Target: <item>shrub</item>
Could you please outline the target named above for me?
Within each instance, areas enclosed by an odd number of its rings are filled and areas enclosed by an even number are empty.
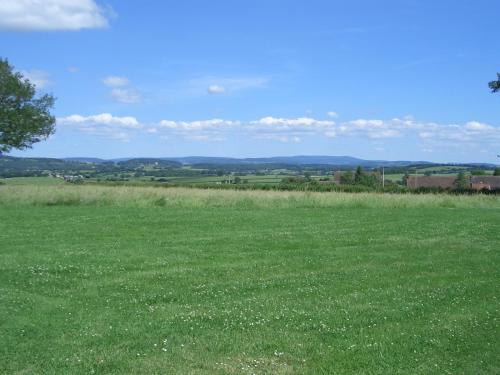
[[[472,170],[471,173],[471,175],[476,176],[482,176],[486,175],[485,171],[483,170]]]

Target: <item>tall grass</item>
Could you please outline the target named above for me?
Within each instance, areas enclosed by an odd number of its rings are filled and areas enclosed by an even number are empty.
[[[188,188],[168,188],[116,186],[111,187],[103,186],[80,186],[76,185],[46,186],[29,185],[25,186],[16,186],[2,185],[0,189],[0,205],[36,205],[40,206],[61,205],[103,205],[149,207],[158,206],[163,207],[256,207],[269,208],[319,207],[376,208],[407,208],[430,207],[461,208],[500,208],[500,197],[487,195],[459,196],[443,194],[434,194],[416,195],[408,194],[352,193],[330,192],[326,193],[286,191],[245,191],[223,190],[208,190]]]

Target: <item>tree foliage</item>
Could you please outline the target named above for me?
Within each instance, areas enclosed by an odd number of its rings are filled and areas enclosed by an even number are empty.
[[[341,174],[341,184],[346,185],[354,185],[354,177],[352,171],[349,170]]]
[[[354,177],[354,180],[355,184],[361,184],[363,180],[364,174],[363,168],[360,166],[357,167]]]
[[[36,87],[26,79],[18,72],[14,72],[13,68],[8,61],[0,58],[0,152],[9,152],[12,148],[19,149],[23,149],[30,148],[35,143],[45,139],[55,131],[55,117],[50,112],[54,105],[55,99],[51,94],[46,94],[36,97]]]
[[[500,73],[497,73],[497,80],[489,82],[489,86],[493,93],[500,91]]]
[[[373,172],[369,174],[366,173],[361,166],[358,166],[353,174],[351,170],[346,171],[341,174],[340,183],[343,185],[361,186],[372,187],[381,186],[381,180],[379,172]]]
[[[466,177],[464,173],[462,172],[461,172],[457,175],[457,179],[455,180],[455,184],[456,188],[460,189],[464,189],[468,188],[468,185]]]

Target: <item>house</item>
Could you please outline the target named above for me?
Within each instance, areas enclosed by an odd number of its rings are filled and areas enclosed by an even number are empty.
[[[456,176],[421,176],[409,175],[406,181],[406,186],[413,189],[420,188],[433,188],[452,189],[456,187],[455,182],[457,178]]]
[[[475,190],[493,190],[500,189],[500,176],[471,176],[470,179],[470,188],[474,189]]]

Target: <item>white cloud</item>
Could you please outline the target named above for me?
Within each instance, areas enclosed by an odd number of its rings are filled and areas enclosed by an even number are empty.
[[[128,116],[120,117],[107,113],[104,113],[96,115],[88,116],[83,116],[77,114],[57,119],[57,126],[71,127],[75,128],[82,132],[87,134],[111,139],[126,142],[130,141],[136,132],[143,129],[143,125],[134,117]]]
[[[157,127],[158,131],[167,132],[173,135],[179,136],[189,140],[202,141],[213,141],[220,142],[226,140],[231,131],[237,131],[237,128],[242,124],[238,121],[234,121],[219,119],[209,119],[211,120],[189,121],[181,121],[163,120],[158,123]]]
[[[334,111],[329,111],[328,113],[327,111],[327,116],[331,118],[338,118],[338,113]]]
[[[192,95],[200,95],[208,93],[213,94],[231,93],[241,91],[255,89],[265,88],[269,81],[268,78],[262,77],[229,77],[207,76],[192,79],[187,83],[186,92]]]
[[[489,144],[498,144],[500,141],[500,127],[496,127],[491,125],[482,123],[476,121],[472,121],[462,125],[453,124],[449,125],[441,125],[432,123],[421,125],[421,130],[418,134],[421,140],[427,143],[435,146],[439,145],[480,144],[486,145]]]
[[[310,117],[288,118],[281,118],[269,116],[255,121],[251,121],[246,127],[254,139],[271,140],[286,143],[300,143],[304,137],[319,136],[331,136],[335,131],[335,122],[330,120],[318,120]]]
[[[466,123],[464,128],[467,130],[474,131],[489,131],[493,129],[495,129],[490,125],[486,124],[475,121],[470,122]]]
[[[128,86],[130,83],[129,79],[125,77],[117,76],[106,76],[102,81],[106,86],[111,87],[121,87]]]
[[[34,70],[26,71],[24,70],[20,72],[20,73],[33,84],[37,87],[35,88],[41,89],[47,86],[51,83],[50,78],[50,74],[47,72],[40,70]]]
[[[212,130],[218,130],[235,126],[241,123],[236,121],[231,121],[219,119],[212,119],[210,120],[194,121],[190,122],[182,121],[177,121],[163,120],[159,122],[159,127],[164,128],[180,130],[187,131]]]
[[[128,78],[120,76],[106,76],[102,81],[105,86],[112,88],[110,92],[111,97],[118,102],[126,104],[134,104],[138,103],[142,101],[142,97],[139,91],[130,85],[130,81]]]
[[[268,116],[256,121],[250,121],[250,128],[255,131],[274,132],[288,132],[311,133],[317,133],[327,131],[333,129],[335,126],[335,122],[328,120],[318,120],[307,117],[286,119],[288,118],[279,118]]]
[[[276,141],[284,143],[299,143],[303,140],[298,136],[292,136],[276,134],[268,133],[263,133],[261,134],[257,134],[252,137],[253,139],[264,140]]]
[[[358,119],[342,123],[335,129],[338,136],[349,136],[366,137],[374,139],[387,138],[393,138],[401,136],[401,131],[402,125],[399,120],[386,121],[373,119],[374,120]]]
[[[416,137],[427,143],[439,143],[449,145],[453,144],[457,145],[467,143],[481,143],[485,144],[493,142],[498,142],[500,139],[500,127],[497,127],[475,121],[468,122],[464,124],[440,124],[433,122],[420,122],[408,117],[403,119],[379,120],[378,119],[372,120],[361,119],[345,122],[336,127],[336,136],[366,137],[374,139],[406,137]]]
[[[111,96],[117,101],[121,103],[129,104],[133,104],[138,103],[142,100],[140,93],[137,90],[129,88],[115,88],[111,90]]]
[[[207,90],[209,94],[222,94],[226,92],[225,88],[221,86],[217,85],[210,85]]]
[[[67,71],[70,73],[77,73],[81,70],[79,68],[74,66],[71,66],[67,68]]]
[[[359,119],[338,123],[331,120],[320,120],[308,117],[300,118],[285,118],[265,117],[256,121],[251,121],[247,127],[253,134],[260,134],[259,138],[273,139],[285,141],[286,137],[295,136],[301,137],[306,136],[320,136],[329,138],[350,137],[374,139],[380,140],[407,137],[417,138],[427,143],[446,142],[445,145],[471,143],[481,143],[486,144],[500,141],[500,127],[473,121],[461,125],[451,124],[440,124],[432,122],[420,122],[408,117],[401,119],[396,118],[388,120],[372,119]]]
[[[277,118],[269,116],[259,119],[261,120],[251,122],[252,124],[256,124],[268,126],[287,127],[327,127],[335,125],[334,121],[322,120],[317,120],[312,118],[306,117],[288,119],[282,118]]]
[[[86,127],[79,129],[84,133],[94,136],[115,140],[123,142],[130,142],[132,138],[132,134],[128,132],[124,131],[118,131],[115,129],[107,127]]]
[[[340,139],[345,137],[376,140],[379,147],[385,146],[384,142],[393,139],[402,139],[406,142],[420,142],[420,149],[435,150],[444,147],[460,148],[474,147],[483,149],[494,148],[500,143],[500,127],[475,121],[471,121],[463,124],[440,124],[432,122],[420,122],[410,118],[385,120],[375,119],[358,119],[340,123],[330,120],[323,120],[306,117],[294,118],[266,117],[253,121],[237,121],[221,119],[215,119],[192,121],[182,121],[164,120],[145,126],[134,117],[119,117],[106,113],[92,116],[74,115],[57,119],[59,125],[70,126],[87,133],[119,140],[127,140],[139,133],[164,139],[182,138],[195,141],[224,141],[232,137],[244,137],[259,140],[274,141],[286,143],[300,143],[306,138],[331,138]]]
[[[103,11],[93,0],[2,0],[0,3],[0,29],[19,31],[44,31],[67,30],[75,30],[108,27],[108,22]]]
[[[120,117],[114,116],[109,113],[103,113],[96,115],[89,116],[73,115],[69,116],[60,118],[57,119],[58,124],[65,125],[69,125],[76,124],[85,126],[86,125],[104,125],[120,127],[124,128],[139,129],[143,127],[135,117],[128,116]]]
[[[199,135],[189,135],[185,138],[187,139],[196,141],[207,142],[222,142],[226,140],[228,138],[219,135],[201,134]]]

